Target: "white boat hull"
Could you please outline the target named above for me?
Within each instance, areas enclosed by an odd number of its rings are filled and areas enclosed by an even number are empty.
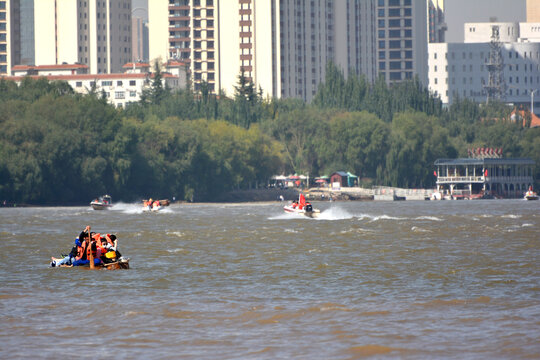
[[[316,218],[320,216],[320,210],[316,209],[314,209],[311,211],[305,211],[304,209],[300,209],[294,208],[291,206],[284,206],[284,211],[287,213],[297,214],[298,215],[312,218]]]
[[[107,204],[105,204],[97,202],[93,202],[89,205],[95,210],[106,210],[111,208],[112,206],[113,205]]]
[[[162,206],[159,206],[155,207],[145,207],[143,208],[143,212],[156,212],[160,211],[163,207]]]
[[[530,191],[526,193],[524,197],[525,200],[537,200],[539,199],[538,195],[534,192],[530,192]]]

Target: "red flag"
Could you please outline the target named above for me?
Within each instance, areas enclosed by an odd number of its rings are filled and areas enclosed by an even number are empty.
[[[487,177],[488,175],[488,171],[489,170],[485,169],[484,176]]]
[[[437,176],[437,172],[435,170],[434,172],[434,176]]]
[[[303,194],[301,193],[299,197],[299,208],[301,209],[305,206],[306,202],[306,200]]]

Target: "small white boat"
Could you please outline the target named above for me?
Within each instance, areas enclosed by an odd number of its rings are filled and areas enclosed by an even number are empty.
[[[304,195],[300,193],[299,200],[291,204],[284,206],[284,212],[289,213],[296,214],[312,218],[316,218],[320,216],[320,209],[314,209],[310,203],[306,202]]]
[[[152,199],[148,200],[143,200],[143,212],[156,212],[160,211],[163,207],[168,205],[168,200],[158,200],[154,201]]]
[[[109,209],[113,206],[112,201],[112,199],[110,195],[104,195],[94,200],[90,203],[91,207],[95,210],[104,210]]]
[[[537,194],[537,193],[532,190],[532,187],[529,187],[529,190],[525,193],[524,198],[526,200],[538,200],[539,198]]]

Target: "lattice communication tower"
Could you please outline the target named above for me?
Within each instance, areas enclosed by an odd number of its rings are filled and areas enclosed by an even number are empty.
[[[486,63],[489,74],[488,84],[484,86],[487,93],[487,104],[493,99],[504,100],[506,93],[506,86],[503,73],[504,63],[502,52],[502,47],[499,35],[499,26],[492,26],[492,33],[490,45],[490,50],[488,63]]]

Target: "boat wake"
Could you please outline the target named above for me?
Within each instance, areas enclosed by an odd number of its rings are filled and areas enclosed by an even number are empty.
[[[156,212],[157,211],[144,211],[142,205],[138,203],[137,204],[123,203],[117,203],[109,210],[112,211],[116,211],[121,212],[127,214],[134,214],[151,213],[155,214],[160,213],[172,213],[173,211],[169,208],[167,207],[160,210]]]
[[[314,220],[341,220],[352,219],[354,216],[345,210],[338,207],[333,207],[325,210],[321,210],[320,214],[316,218],[312,218],[305,216],[293,213],[283,213],[279,215],[270,217],[269,220],[295,220],[299,219]]]

